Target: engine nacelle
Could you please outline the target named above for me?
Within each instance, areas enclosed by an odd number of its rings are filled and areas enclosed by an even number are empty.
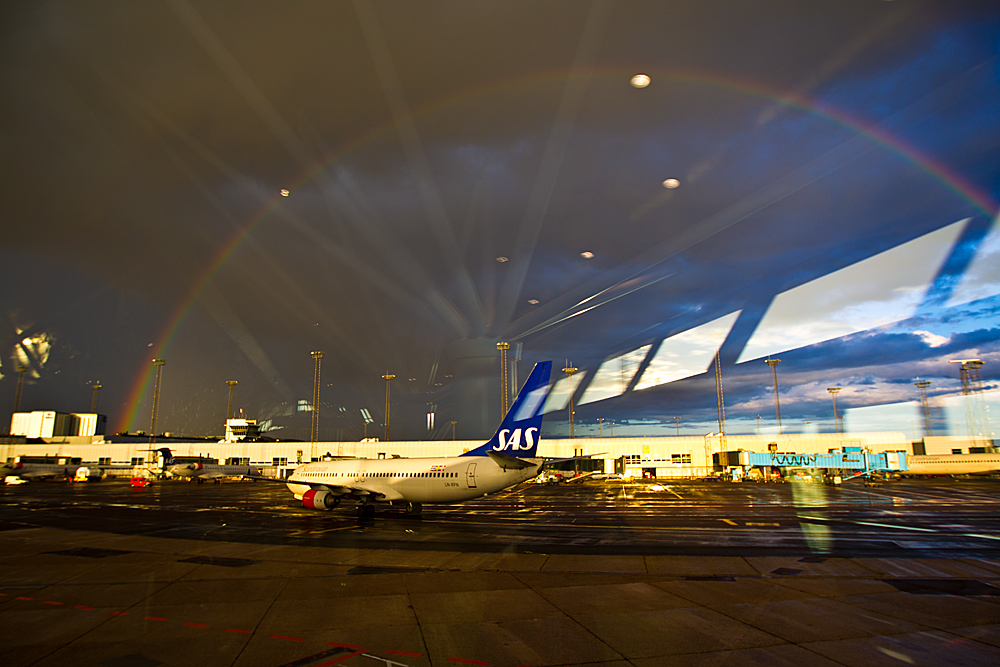
[[[333,509],[338,503],[338,498],[328,491],[324,490],[308,489],[302,496],[302,500],[303,506],[310,509],[325,510]]]

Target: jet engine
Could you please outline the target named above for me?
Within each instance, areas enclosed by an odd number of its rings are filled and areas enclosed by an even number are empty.
[[[331,510],[339,504],[339,498],[335,496],[328,491],[324,490],[308,489],[302,496],[302,500],[303,506],[310,509],[325,510]]]

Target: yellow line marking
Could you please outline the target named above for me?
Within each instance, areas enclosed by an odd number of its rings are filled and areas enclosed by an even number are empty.
[[[749,526],[780,526],[780,524],[778,523],[769,523],[763,522],[759,523],[753,522],[748,522],[744,525]]]
[[[721,521],[734,526],[738,525],[737,523],[731,520],[727,519],[718,519]]]

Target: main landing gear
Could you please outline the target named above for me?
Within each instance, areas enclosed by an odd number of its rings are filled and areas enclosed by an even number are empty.
[[[405,514],[408,516],[419,516],[422,511],[422,504],[418,502],[407,502],[405,510]]]
[[[367,503],[357,505],[357,518],[360,520],[373,520],[375,515],[375,505],[368,503]]]

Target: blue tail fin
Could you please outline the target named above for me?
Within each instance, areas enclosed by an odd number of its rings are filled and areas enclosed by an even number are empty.
[[[462,455],[463,456],[486,456],[489,451],[501,452],[511,456],[525,458],[535,457],[543,417],[542,412],[549,389],[549,383],[552,361],[537,363],[515,399],[511,407],[494,436],[485,444]]]
[[[173,463],[173,457],[170,448],[163,448],[159,448],[155,451],[161,455],[163,459],[163,466],[169,465]]]

